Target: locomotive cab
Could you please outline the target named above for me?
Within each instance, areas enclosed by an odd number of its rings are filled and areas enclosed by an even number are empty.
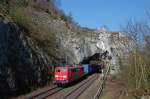
[[[56,85],[57,84],[64,84],[68,83],[68,77],[69,79],[68,74],[68,68],[66,67],[56,67],[55,70],[55,77],[54,77]]]
[[[76,66],[67,66],[63,67],[56,67],[55,70],[54,79],[55,83],[59,86],[66,85],[72,82],[81,78],[84,74],[83,67],[79,66],[75,67]]]

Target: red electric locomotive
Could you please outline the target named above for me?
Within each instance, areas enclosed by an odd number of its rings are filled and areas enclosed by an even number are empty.
[[[79,79],[84,75],[84,72],[83,67],[79,66],[67,66],[63,67],[56,67],[55,70],[54,77],[55,75],[54,79],[55,83],[59,86],[65,85]]]

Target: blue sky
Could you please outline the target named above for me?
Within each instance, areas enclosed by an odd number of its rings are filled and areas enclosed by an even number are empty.
[[[63,9],[66,14],[70,13],[71,12],[74,19],[77,22],[83,27],[95,28],[99,28],[105,26],[107,26],[110,30],[115,31],[119,31],[121,25],[125,24],[125,22],[129,19],[143,20],[145,17],[145,15],[146,9],[150,8],[150,0],[60,0],[60,8]]]

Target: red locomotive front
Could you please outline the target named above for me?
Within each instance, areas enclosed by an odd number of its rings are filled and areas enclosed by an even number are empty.
[[[67,84],[76,80],[80,78],[84,75],[83,68],[83,67],[76,66],[78,67],[74,66],[66,66],[64,67],[56,67],[55,70],[55,75],[54,73],[55,77],[54,78],[55,82],[58,86]]]
[[[56,83],[62,83],[63,84],[68,83],[69,79],[68,75],[69,77],[68,73],[69,74],[68,68],[69,69],[68,67],[56,67],[55,69],[55,73],[54,76],[55,74],[54,80],[55,78]]]

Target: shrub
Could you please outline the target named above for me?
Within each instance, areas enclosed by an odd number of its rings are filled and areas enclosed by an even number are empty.
[[[136,94],[137,96],[141,96],[145,94],[148,94],[150,90],[150,84],[149,86],[150,80],[150,62],[148,56],[146,55],[147,54],[141,51],[137,50],[135,51],[130,53],[130,55],[125,59],[126,58],[122,58],[122,62],[123,61],[121,66],[122,66],[121,80],[124,86],[128,91],[130,93],[132,93],[132,95]],[[140,90],[140,94],[139,92]]]
[[[14,22],[18,23],[16,24],[20,26],[20,27],[26,29],[27,31],[30,26],[29,22],[30,24],[30,18],[26,15],[25,10],[27,8],[21,7],[17,7],[12,9],[11,9],[9,13],[9,14],[12,18],[14,21]]]

